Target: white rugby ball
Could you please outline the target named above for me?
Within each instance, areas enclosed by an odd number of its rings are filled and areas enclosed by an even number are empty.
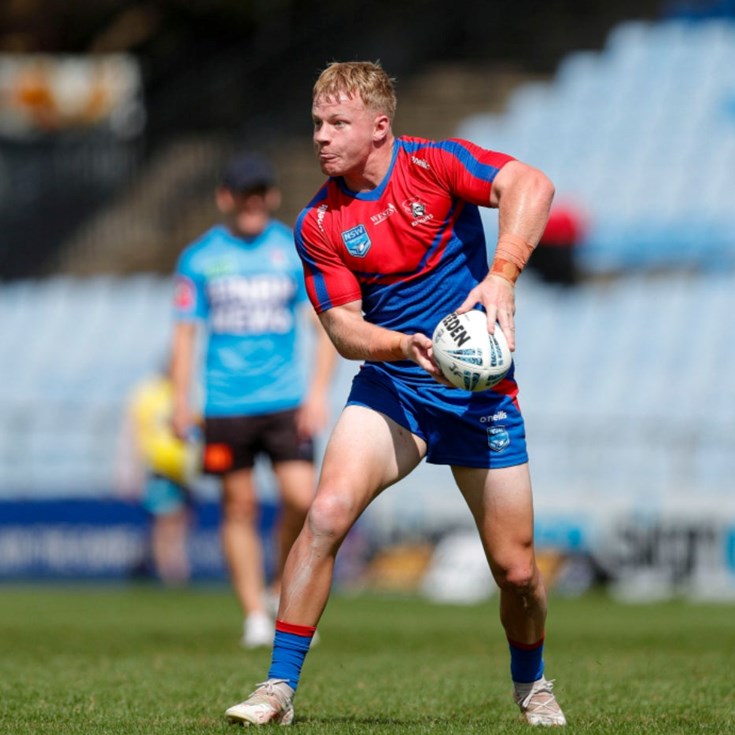
[[[462,314],[451,313],[442,319],[435,329],[432,337],[434,361],[441,370],[446,379],[459,388],[471,391],[484,391],[494,386],[503,379],[511,367],[512,357],[506,338],[497,323],[493,335],[487,332],[487,316],[483,311],[473,310]]]

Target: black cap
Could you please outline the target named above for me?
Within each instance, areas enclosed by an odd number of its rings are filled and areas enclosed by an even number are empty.
[[[221,182],[222,186],[233,191],[245,191],[260,188],[267,188],[275,186],[276,182],[275,171],[267,159],[258,153],[247,152],[236,155],[228,162],[223,172]]]

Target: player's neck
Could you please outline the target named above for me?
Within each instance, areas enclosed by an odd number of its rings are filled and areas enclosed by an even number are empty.
[[[231,217],[226,221],[226,225],[232,235],[240,239],[247,240],[253,240],[260,236],[267,228],[271,221],[270,216],[266,217],[258,216],[241,216],[237,217]]]
[[[381,184],[388,172],[392,162],[395,140],[393,136],[385,140],[382,145],[374,149],[360,172],[348,174],[343,177],[346,185],[350,190],[357,193],[374,190]]]

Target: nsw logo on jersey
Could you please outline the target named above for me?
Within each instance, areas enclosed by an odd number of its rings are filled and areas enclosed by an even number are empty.
[[[349,253],[354,256],[363,258],[371,247],[371,241],[364,225],[361,224],[341,233],[343,241]]]

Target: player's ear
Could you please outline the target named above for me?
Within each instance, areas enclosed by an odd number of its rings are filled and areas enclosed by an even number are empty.
[[[387,138],[391,128],[390,118],[386,115],[382,114],[376,117],[374,123],[374,129],[373,138],[376,143],[381,142]]]
[[[215,199],[218,210],[223,214],[228,214],[234,210],[235,206],[235,201],[232,192],[228,189],[224,187],[218,187],[215,192]]]
[[[265,196],[266,206],[270,212],[274,212],[281,206],[282,198],[280,190],[274,187],[266,189]]]

